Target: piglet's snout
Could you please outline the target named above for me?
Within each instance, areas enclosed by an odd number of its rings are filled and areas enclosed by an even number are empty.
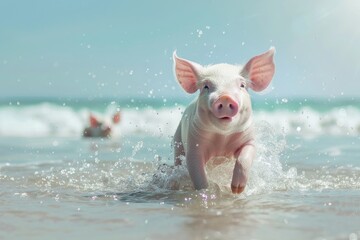
[[[239,106],[237,102],[232,98],[228,95],[222,95],[213,103],[212,107],[212,111],[215,116],[220,119],[225,119],[234,117],[238,112],[239,108]]]

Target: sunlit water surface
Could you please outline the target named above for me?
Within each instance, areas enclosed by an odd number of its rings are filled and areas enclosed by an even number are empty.
[[[264,124],[259,135],[258,156],[254,164],[246,191],[240,195],[231,194],[229,188],[232,163],[226,163],[220,166],[208,166],[208,174],[211,179],[211,187],[207,190],[193,191],[185,168],[171,168],[172,157],[169,139],[142,135],[110,140],[89,140],[69,138],[41,138],[35,139],[17,138],[1,139],[0,146],[2,152],[0,174],[0,206],[1,212],[0,237],[10,239],[18,238],[35,239],[59,239],[70,235],[79,239],[97,238],[110,239],[202,239],[354,239],[360,235],[360,188],[359,139],[355,137],[319,137],[306,140],[295,136],[281,137],[275,135]],[[175,180],[180,190],[171,190]]]
[[[82,128],[86,122],[88,110],[48,104],[21,106],[0,106],[0,215],[0,239],[130,239],[334,239],[360,239],[360,137],[359,107],[353,104],[349,106],[335,105],[326,109],[304,107],[294,104],[277,110],[258,110],[255,114],[256,122],[257,156],[252,168],[249,181],[244,193],[235,196],[229,189],[233,164],[230,160],[218,166],[211,161],[207,166],[207,173],[210,180],[210,189],[198,191],[193,190],[186,168],[172,166],[171,138],[184,106],[151,109],[131,107],[122,111],[124,117],[120,127],[114,129],[117,134],[110,140],[80,138]],[[110,116],[113,107],[101,114]]]

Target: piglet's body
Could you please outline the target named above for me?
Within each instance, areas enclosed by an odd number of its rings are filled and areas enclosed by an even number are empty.
[[[175,73],[178,81],[186,92],[193,93],[200,90],[199,97],[187,107],[174,136],[175,165],[183,164],[181,160],[185,159],[189,173],[195,189],[203,189],[208,187],[205,165],[212,157],[225,157],[234,159],[234,167],[231,185],[232,193],[241,193],[246,185],[250,168],[256,153],[254,141],[251,101],[247,89],[251,88],[255,91],[261,91],[268,86],[274,74],[275,68],[273,60],[274,48],[263,54],[252,58],[245,66],[238,66],[226,64],[218,64],[205,67],[193,62],[179,58],[174,54]]]

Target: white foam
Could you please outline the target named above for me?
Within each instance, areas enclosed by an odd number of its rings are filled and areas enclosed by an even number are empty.
[[[297,111],[279,110],[271,112],[265,111],[256,112],[254,113],[256,121],[265,121],[269,123],[280,132],[287,134],[297,134],[305,136],[316,136],[325,134],[336,135],[344,135],[355,136],[360,133],[360,112],[357,108],[350,106],[343,108],[335,108],[326,112],[319,112],[307,107],[305,107]]]
[[[77,113],[68,107],[62,107],[45,103],[37,105],[25,107],[8,107],[0,108],[0,136],[9,136],[32,137],[55,136],[69,136],[80,135],[83,126],[81,116],[81,114]]]
[[[107,123],[111,125],[111,116],[114,112],[114,106],[110,105],[103,113],[92,111],[88,108],[84,108],[77,110],[67,106],[62,106],[46,103],[28,106],[14,106],[0,107],[0,136],[31,137],[57,136],[80,137],[84,128],[88,123],[89,112],[93,113]],[[334,108],[326,112],[319,112],[307,107],[305,107],[297,111],[284,110],[264,111],[255,111],[254,114],[255,123],[258,124],[263,121],[267,122],[281,134],[296,134],[304,136],[316,136],[325,134],[338,135],[346,135],[355,136],[360,133],[360,110],[349,105],[348,107]],[[172,136],[181,118],[181,114],[185,107],[177,107],[150,108],[128,108],[122,109],[122,120],[120,124],[113,127],[114,136],[136,134],[145,134],[155,136]]]

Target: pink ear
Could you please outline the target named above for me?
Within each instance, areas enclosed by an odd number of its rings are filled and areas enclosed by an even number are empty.
[[[275,48],[271,47],[268,51],[260,55],[256,56],[249,60],[242,70],[241,75],[252,81],[250,87],[255,91],[261,91],[265,89],[270,83],[275,72],[275,66],[273,58],[275,52]]]
[[[193,93],[197,91],[198,87],[197,86],[197,81],[198,79],[197,72],[201,67],[199,64],[177,57],[176,52],[174,52],[173,55],[175,70],[176,77],[178,81],[185,91],[189,93]]]

